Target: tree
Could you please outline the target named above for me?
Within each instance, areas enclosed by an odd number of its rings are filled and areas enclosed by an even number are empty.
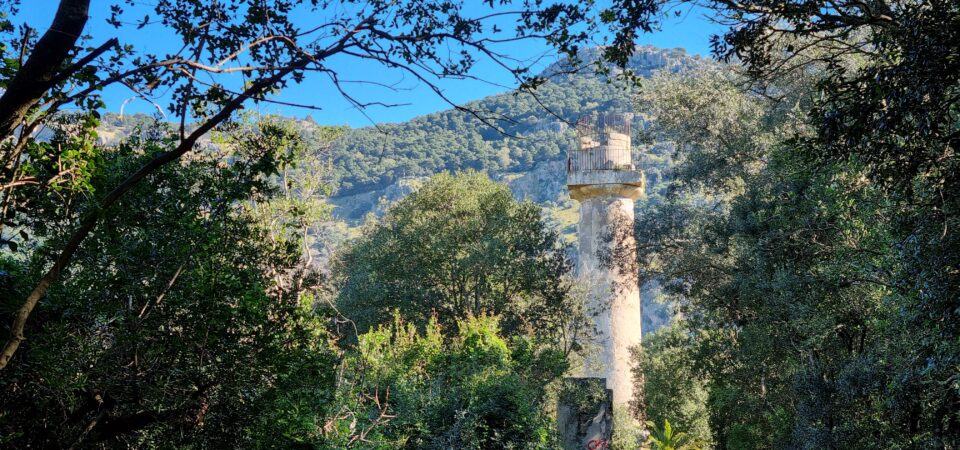
[[[236,129],[224,138],[221,150],[209,149],[176,166],[166,166],[104,216],[106,225],[78,247],[71,278],[51,288],[18,363],[0,374],[4,403],[0,426],[4,446],[43,447],[257,447],[289,446],[317,432],[333,398],[335,357],[317,300],[314,269],[304,266],[298,232],[286,240],[272,240],[273,229],[252,212],[252,206],[268,202],[277,190],[273,180],[282,160],[288,165],[298,138],[283,127],[264,121],[253,130]],[[35,220],[45,225],[32,227],[42,245],[22,251],[29,260],[5,255],[0,261],[4,268],[2,310],[14,310],[19,296],[44,267],[48,255],[58,250],[86,209],[97,207],[83,189],[63,190],[56,196],[37,196]],[[173,143],[168,140],[134,138],[103,154],[89,180],[92,191],[115,183],[125,172]],[[71,142],[54,139],[53,145],[69,146]],[[164,136],[163,129],[148,135]]]
[[[519,39],[539,39],[572,56],[601,24],[591,3],[547,3],[523,1],[516,10],[469,13],[462,2],[403,1],[344,2],[231,0],[217,3],[200,0],[161,0],[136,26],[164,26],[182,39],[184,45],[172,55],[144,55],[114,38],[93,49],[77,45],[90,13],[88,0],[62,0],[51,28],[34,42],[34,27],[22,26],[18,37],[10,17],[2,16],[3,52],[4,93],[0,98],[0,156],[3,222],[14,227],[33,212],[19,186],[56,184],[74,169],[68,167],[47,179],[35,178],[21,170],[29,160],[24,148],[35,141],[35,133],[63,108],[73,104],[95,116],[103,105],[98,96],[105,85],[123,84],[137,96],[151,102],[169,92],[170,109],[179,119],[178,142],[128,173],[126,177],[98,193],[99,206],[90,210],[58,253],[52,254],[50,267],[27,294],[11,325],[9,338],[0,353],[0,370],[7,365],[23,340],[27,320],[40,300],[68,267],[77,249],[102,219],[102,214],[151,174],[193,151],[200,138],[230,119],[250,101],[270,102],[269,93],[313,74],[324,76],[353,104],[361,108],[374,104],[356,100],[343,85],[356,80],[342,80],[332,66],[332,58],[348,58],[400,71],[431,88],[439,96],[446,99],[436,79],[471,77],[474,64],[481,59],[490,60],[514,76],[524,88],[532,88],[541,81],[528,73],[531,62],[515,61],[499,48]],[[124,0],[110,6],[110,24],[123,28],[126,8],[136,2]],[[470,110],[479,121],[495,127],[497,116]],[[2,3],[15,13],[18,0],[6,0]],[[292,14],[300,8],[310,14]],[[512,19],[515,26],[500,27]]]
[[[371,329],[396,309],[403,319],[422,326],[435,316],[441,327],[451,331],[456,322],[471,315],[492,314],[500,316],[503,329],[508,336],[534,331],[562,339],[577,320],[568,295],[569,285],[563,280],[570,266],[556,232],[545,225],[539,207],[531,203],[516,201],[507,187],[490,180],[484,173],[466,172],[456,175],[437,175],[415,192],[390,208],[381,222],[371,224],[360,239],[344,252],[336,269],[341,285],[337,303],[344,313],[355,321],[361,332]]]
[[[958,352],[953,324],[954,273],[933,268],[951,266],[958,254],[953,235],[942,226],[951,223],[952,201],[938,194],[940,187],[951,184],[953,158],[931,160],[912,146],[915,141],[927,152],[953,147],[949,135],[907,117],[950,123],[953,116],[922,112],[909,100],[917,91],[929,96],[931,105],[950,103],[951,75],[927,80],[919,63],[893,55],[921,52],[945,68],[957,46],[940,41],[942,29],[906,43],[904,36],[938,24],[948,28],[955,15],[944,5],[894,7],[894,23],[872,23],[870,7],[851,3],[785,5],[715,2],[743,27],[731,30],[730,49],[745,58],[747,70],[743,77],[700,77],[656,85],[643,95],[654,114],[653,127],[676,138],[681,167],[666,201],[639,215],[643,264],[676,298],[691,330],[689,351],[707,378],[712,432],[720,448],[816,447],[821,448],[949,448],[957,444],[956,392],[944,390]],[[910,82],[896,78],[908,72],[917,78]],[[751,36],[751,42],[731,38]]]
[[[707,446],[712,443],[707,405],[708,395],[708,385],[697,363],[697,350],[696,342],[690,342],[692,335],[682,320],[677,319],[674,323],[644,337],[643,345],[633,350],[637,364],[635,368],[636,390],[643,393],[644,413],[651,423],[670,423],[686,431],[691,440]]]
[[[960,144],[957,94],[960,89],[960,48],[957,31],[960,20],[960,6],[951,1],[928,2],[833,3],[817,2],[784,11],[762,11],[754,17],[757,25],[751,33],[730,34],[730,48],[761,62],[784,34],[796,37],[797,43],[790,52],[806,58],[809,43],[830,42],[823,57],[827,64],[819,85],[823,97],[810,112],[816,135],[799,143],[798,150],[824,167],[840,165],[862,166],[865,176],[880,190],[884,200],[891,202],[879,216],[894,219],[885,225],[890,236],[882,258],[891,258],[871,270],[870,281],[880,277],[890,291],[884,300],[904,310],[895,328],[883,330],[884,335],[902,336],[912,344],[888,350],[905,356],[891,374],[892,388],[887,394],[903,414],[893,414],[893,421],[910,433],[913,439],[904,445],[950,447],[960,442],[958,410],[960,391],[947,387],[955,379],[960,317],[956,307],[960,274],[945,267],[960,267],[960,239],[954,231],[960,220],[960,206],[954,193],[960,188],[956,150]],[[778,34],[768,35],[776,19],[794,20],[795,25]],[[751,64],[757,74],[773,74],[772,66]],[[860,60],[858,65],[842,64],[842,59],[852,54]],[[812,26],[800,26],[799,19],[814,17]]]
[[[406,448],[415,449],[476,448],[505,448],[540,449],[555,448],[555,432],[545,401],[550,383],[556,381],[568,369],[565,355],[556,348],[526,337],[505,338],[500,332],[497,318],[490,316],[469,317],[457,322],[457,333],[448,333],[434,319],[428,322],[421,334],[416,326],[395,316],[394,324],[382,325],[359,337],[358,352],[345,363],[350,382],[341,386],[338,403],[350,414],[343,413],[335,424],[337,432],[345,435],[339,449],[354,444],[362,448]],[[351,428],[363,430],[351,437]]]

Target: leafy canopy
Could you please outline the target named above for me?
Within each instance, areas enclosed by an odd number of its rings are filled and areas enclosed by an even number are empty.
[[[423,326],[434,315],[442,326],[449,327],[469,315],[493,314],[501,316],[501,325],[507,334],[534,332],[557,337],[571,319],[568,313],[568,287],[564,280],[569,265],[555,230],[549,229],[541,217],[540,208],[530,202],[517,202],[507,187],[491,180],[483,173],[469,171],[456,175],[440,174],[429,180],[416,192],[391,207],[381,221],[370,224],[361,237],[343,253],[336,269],[341,284],[338,305],[346,315],[356,322],[361,331],[370,329],[395,309],[406,320]]]
[[[274,175],[299,144],[289,129],[267,121],[227,134],[224,149],[206,152],[175,166],[168,166],[137,187],[137,193],[104,213],[105,226],[82,244],[67,279],[49,291],[20,354],[21,362],[0,373],[4,404],[0,419],[0,435],[5,446],[93,447],[126,445],[163,448],[214,447],[272,447],[318,433],[316,423],[326,416],[333,395],[335,358],[322,315],[316,312],[316,276],[301,264],[301,242],[282,225],[277,227],[252,212],[254,205],[266,206],[278,193]],[[37,278],[49,253],[56,250],[84,209],[96,207],[85,186],[36,197],[34,218],[45,225],[32,228],[41,244],[21,249],[22,258],[2,256],[2,311],[15,310],[20,296]],[[133,138],[116,148],[100,149],[102,155],[89,180],[90,189],[97,190],[172,143],[164,140]],[[291,235],[287,240],[270,239],[279,233]],[[72,145],[55,138],[51,145]]]
[[[494,448],[539,449],[555,448],[553,421],[544,404],[548,385],[559,378],[568,368],[563,352],[548,348],[527,337],[506,338],[502,336],[497,319],[492,316],[472,316],[456,322],[457,333],[444,332],[437,320],[430,320],[422,333],[414,324],[405,322],[396,314],[393,324],[383,325],[359,337],[358,352],[344,364],[348,371],[357,371],[347,391],[340,392],[341,398],[357,399],[357,416],[364,418],[357,424],[344,419],[337,424],[340,434],[353,427],[369,430],[360,448],[444,449],[449,448],[479,449]]]

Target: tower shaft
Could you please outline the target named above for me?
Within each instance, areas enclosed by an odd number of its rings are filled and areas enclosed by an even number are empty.
[[[634,398],[633,365],[630,349],[641,344],[641,305],[634,231],[634,202],[644,194],[644,175],[634,166],[630,141],[630,114],[609,114],[590,121],[581,121],[578,125],[580,148],[568,161],[568,187],[571,198],[580,201],[580,214],[578,228],[578,278],[586,290],[586,311],[594,320],[595,341],[600,351],[587,355],[584,376],[605,378],[607,388],[611,390],[614,406],[626,406]]]
[[[640,187],[626,185],[611,185],[604,188],[595,187],[589,190],[594,196],[580,198],[580,221],[578,226],[579,246],[578,276],[587,291],[587,313],[594,318],[597,343],[601,349],[597,358],[588,358],[585,376],[605,378],[607,387],[612,390],[614,405],[627,405],[633,397],[633,367],[630,349],[641,344],[641,307],[636,264],[636,244],[633,232],[634,214],[634,199],[642,192]]]

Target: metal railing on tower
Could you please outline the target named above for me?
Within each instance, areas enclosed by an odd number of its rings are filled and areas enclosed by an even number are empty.
[[[610,113],[594,113],[580,118],[577,122],[576,128],[578,136],[578,148],[568,151],[567,168],[568,172],[582,172],[604,170],[638,170],[639,156],[631,147],[631,125],[633,114],[627,113],[612,112]]]

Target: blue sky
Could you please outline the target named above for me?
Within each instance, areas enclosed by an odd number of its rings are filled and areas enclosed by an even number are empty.
[[[349,84],[350,94],[361,102],[374,101],[404,105],[392,107],[371,106],[362,113],[345,100],[325,77],[309,76],[302,85],[292,84],[273,99],[321,106],[322,112],[266,103],[251,107],[263,112],[302,117],[309,115],[322,124],[345,124],[355,127],[370,126],[372,121],[380,123],[404,121],[417,116],[451,108],[448,104],[423,85],[398,72],[391,72],[381,67],[345,61],[333,63],[343,79],[360,79],[401,86],[397,91],[366,84]],[[87,32],[91,37],[90,45],[97,45],[112,37],[120,37],[121,43],[133,45],[139,51],[159,53],[176,51],[180,44],[175,35],[156,25],[149,25],[138,31],[132,26],[123,28],[123,34],[106,23],[112,1],[99,0],[92,2]],[[698,10],[683,10],[679,16],[670,18],[658,32],[642,35],[638,43],[667,48],[684,48],[688,53],[709,56],[709,36],[720,31],[718,26],[710,22]],[[438,83],[445,95],[458,105],[490,95],[508,91],[516,84],[509,74],[490,63],[479,63],[473,73],[485,82],[473,80],[442,80]],[[106,91],[104,97],[109,111],[118,112],[122,107],[125,114],[138,112],[155,113],[156,107],[134,96],[124,87],[113,87]],[[50,22],[58,0],[28,0],[23,2],[18,18],[44,31]],[[529,41],[510,46],[509,52],[524,58],[546,55],[540,63],[544,66],[557,60],[542,43]],[[136,0],[137,6],[129,8],[123,19],[135,23],[149,11],[151,0]],[[166,102],[158,100],[157,104],[166,107]]]

